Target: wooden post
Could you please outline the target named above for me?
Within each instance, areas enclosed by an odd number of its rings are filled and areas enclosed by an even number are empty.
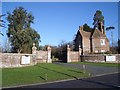
[[[86,67],[83,63],[83,72],[85,75],[85,71]]]
[[[46,82],[47,81],[48,77],[46,72],[45,77]]]

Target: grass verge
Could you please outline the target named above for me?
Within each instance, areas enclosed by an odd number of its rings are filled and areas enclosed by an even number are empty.
[[[0,90],[2,87],[2,69],[0,67]]]
[[[79,78],[88,77],[88,73],[87,72],[85,73],[82,72],[84,71],[76,69],[62,66],[54,64],[49,64],[45,63],[43,64],[38,64],[34,66],[25,67],[19,68],[6,68],[2,69],[2,86],[5,87],[10,86],[14,86],[28,84],[40,83],[52,81],[62,80],[76,78],[74,79]]]

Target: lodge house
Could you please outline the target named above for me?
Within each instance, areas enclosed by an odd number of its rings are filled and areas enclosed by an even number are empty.
[[[74,41],[75,46],[75,50],[78,51],[79,44],[82,50],[82,54],[95,53],[101,53],[109,51],[109,41],[107,37],[106,36],[106,35],[103,24],[101,22],[99,25],[99,30],[98,28],[94,28],[90,31],[85,31],[83,28],[83,26],[80,26],[78,31],[76,35],[76,37]]]

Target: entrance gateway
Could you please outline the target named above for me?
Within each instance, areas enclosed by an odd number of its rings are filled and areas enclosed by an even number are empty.
[[[36,57],[37,63],[52,63],[51,54],[51,49],[48,45],[47,50],[47,51],[40,50],[38,51],[35,45],[35,43],[33,43],[32,51],[32,55],[33,53]]]
[[[51,50],[50,46],[47,47],[47,51],[39,50],[38,52],[36,46],[35,48],[35,43],[33,43],[32,52],[32,54],[36,55],[37,64],[38,63],[52,63],[51,54]],[[80,57],[82,50],[79,45],[79,51],[71,51],[69,45],[67,45],[67,49],[66,47],[67,51],[63,57],[67,57],[63,59],[63,61],[68,62],[76,62],[80,61]]]

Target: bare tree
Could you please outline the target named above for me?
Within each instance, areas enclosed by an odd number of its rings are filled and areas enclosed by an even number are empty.
[[[3,16],[5,16],[5,14],[3,15],[0,15],[0,27],[5,27],[5,23],[4,25],[5,21],[1,19]],[[0,35],[4,36],[1,32],[0,30]]]
[[[113,46],[113,29],[115,29],[115,27],[111,26],[109,27],[108,28],[107,26],[106,31],[111,31],[111,35],[112,43],[112,48]]]

